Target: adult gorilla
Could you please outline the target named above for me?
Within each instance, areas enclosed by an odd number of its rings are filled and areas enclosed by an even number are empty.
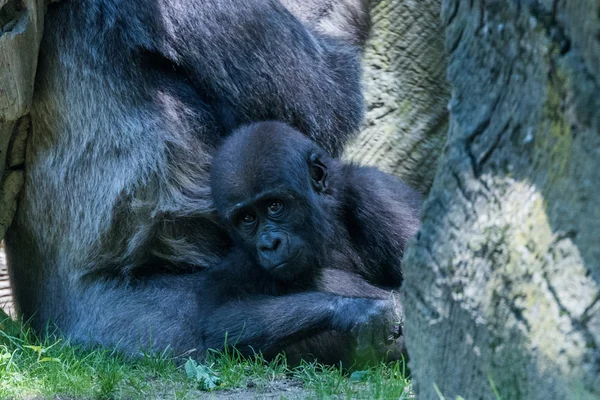
[[[205,270],[218,263],[230,247],[229,239],[215,220],[211,206],[207,170],[214,147],[234,126],[254,120],[280,120],[293,125],[335,156],[362,119],[359,58],[367,17],[362,1],[305,2],[283,5],[276,0],[66,0],[49,6],[36,79],[36,92],[32,108],[33,128],[29,143],[25,186],[14,223],[6,236],[11,276],[18,309],[38,330],[43,330],[49,320],[75,341],[118,346],[131,353],[142,346],[179,351],[206,347],[198,321],[207,320],[198,306],[209,300],[195,289]]]

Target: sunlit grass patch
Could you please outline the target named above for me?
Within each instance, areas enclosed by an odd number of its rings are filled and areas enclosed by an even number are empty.
[[[328,398],[335,397],[353,399],[357,398],[372,399],[406,399],[414,397],[411,390],[410,381],[406,376],[405,364],[401,361],[391,363],[381,363],[369,369],[357,371],[350,373],[338,367],[325,366],[314,363],[306,363],[294,369],[294,375],[304,383],[304,387],[314,393],[317,398]]]
[[[210,352],[204,362],[200,364],[192,360],[176,359],[165,354],[145,354],[135,359],[127,358],[118,352],[105,349],[84,350],[57,337],[50,336],[42,341],[25,325],[4,319],[0,321],[0,399],[62,398],[75,399],[193,399],[206,395],[210,396],[229,395],[242,398],[260,398],[267,394],[275,394],[282,398],[349,398],[390,399],[407,398],[410,394],[410,381],[405,377],[404,364],[399,362],[379,365],[364,371],[347,372],[338,367],[328,367],[315,363],[304,363],[296,368],[288,366],[284,355],[267,362],[261,357],[243,357],[234,348],[221,352]]]
[[[18,329],[0,329],[0,398],[20,398],[45,397],[58,394],[86,398],[101,398],[142,397],[157,391],[153,384],[157,381],[167,382],[174,379],[176,383],[185,383],[186,379],[175,362],[164,355],[144,356],[134,361],[126,359],[119,353],[107,350],[83,350],[52,336],[40,341],[27,326],[19,325]],[[6,321],[1,326],[8,325]]]

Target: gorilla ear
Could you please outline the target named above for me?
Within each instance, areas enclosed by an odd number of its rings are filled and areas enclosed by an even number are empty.
[[[317,154],[312,153],[309,158],[309,168],[312,184],[317,194],[326,190],[328,185],[327,178],[328,173],[326,165],[320,160]]]

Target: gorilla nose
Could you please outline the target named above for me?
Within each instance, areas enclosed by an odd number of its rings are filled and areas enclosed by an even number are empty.
[[[277,251],[280,246],[282,242],[282,238],[280,234],[270,232],[268,233],[263,233],[260,238],[258,247],[260,252],[273,252]]]

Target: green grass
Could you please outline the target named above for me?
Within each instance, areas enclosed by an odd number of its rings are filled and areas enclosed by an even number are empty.
[[[40,340],[27,327],[10,320],[0,321],[0,398],[21,399],[42,398],[65,399],[180,399],[205,397],[210,398],[260,398],[267,395],[282,398],[338,398],[397,399],[410,397],[410,383],[406,376],[403,363],[381,364],[371,369],[350,374],[338,368],[309,363],[293,368],[288,367],[283,356],[267,363],[259,357],[244,358],[237,352],[230,350],[219,353],[211,353],[202,365],[189,360],[174,359],[164,354],[145,355],[137,359],[128,359],[116,352],[108,350],[83,350],[56,338]]]

